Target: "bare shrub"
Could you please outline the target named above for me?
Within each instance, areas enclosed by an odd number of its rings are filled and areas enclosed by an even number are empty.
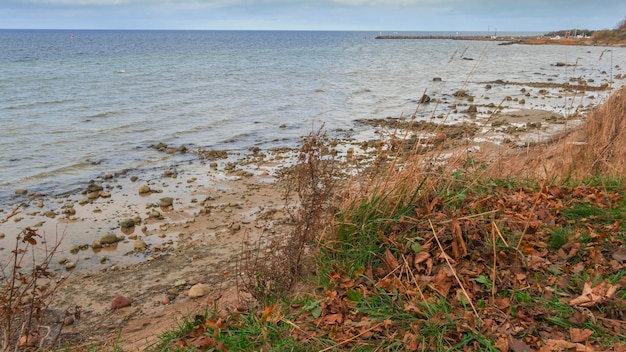
[[[255,244],[244,244],[241,260],[244,290],[248,292],[258,301],[265,302],[290,290],[303,274],[305,258],[310,248],[314,248],[316,242],[330,218],[332,211],[331,201],[337,180],[337,164],[327,145],[331,142],[321,128],[317,132],[313,132],[304,138],[298,156],[297,164],[293,167],[287,177],[287,187],[285,198],[290,219],[291,231],[284,237],[267,238],[264,233]],[[292,201],[296,201],[294,206],[288,206]]]
[[[60,336],[62,324],[55,319],[50,319],[48,308],[52,301],[54,294],[67,278],[57,278],[50,268],[53,258],[61,242],[57,241],[51,248],[44,246],[43,253],[39,252],[42,248],[36,247],[43,238],[35,229],[26,228],[17,236],[15,246],[6,262],[0,264],[0,347],[2,351],[8,351],[22,349],[43,349],[52,345]],[[0,223],[4,223],[17,213],[16,209]]]

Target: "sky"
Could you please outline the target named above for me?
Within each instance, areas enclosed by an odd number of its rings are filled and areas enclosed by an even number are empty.
[[[398,31],[519,31],[546,32],[554,30],[579,28],[594,29],[614,29],[626,16],[626,0],[621,0],[0,0],[0,29],[168,29],[191,30],[343,30]]]

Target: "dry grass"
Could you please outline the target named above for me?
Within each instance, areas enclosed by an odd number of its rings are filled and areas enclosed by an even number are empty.
[[[626,134],[622,133],[626,130],[626,89],[622,88],[612,94],[604,104],[599,106],[588,115],[583,125],[572,132],[554,138],[551,143],[521,150],[500,150],[500,161],[493,164],[489,173],[493,176],[509,176],[513,175],[522,176],[564,179],[569,178],[580,179],[585,177],[602,175],[612,177],[622,177],[626,172]],[[507,169],[500,168],[496,171],[495,166],[503,164],[507,165]]]

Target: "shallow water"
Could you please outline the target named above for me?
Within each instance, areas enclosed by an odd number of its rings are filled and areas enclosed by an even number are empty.
[[[0,39],[0,201],[20,200],[14,193],[18,188],[57,194],[73,189],[87,180],[107,172],[165,166],[191,157],[160,153],[148,147],[159,142],[211,149],[245,150],[252,146],[271,148],[297,145],[299,137],[322,125],[329,130],[355,128],[355,119],[411,116],[417,108],[417,102],[425,91],[432,97],[453,100],[452,93],[464,88],[477,97],[477,103],[499,103],[506,95],[522,98],[521,86],[495,86],[487,92],[485,82],[499,80],[522,82],[568,82],[571,77],[582,77],[596,85],[607,83],[626,66],[626,48],[498,45],[494,42],[442,40],[375,40],[376,32],[155,31],[53,31],[1,30]],[[608,92],[588,93],[584,96],[566,96],[555,92],[541,99],[529,99],[524,108],[544,108],[565,115],[573,106],[600,102]],[[462,114],[448,114],[447,104],[421,106],[417,114],[423,119],[445,113],[448,122],[463,119]],[[557,61],[576,66],[555,67]],[[433,82],[434,77],[442,77],[442,82]]]

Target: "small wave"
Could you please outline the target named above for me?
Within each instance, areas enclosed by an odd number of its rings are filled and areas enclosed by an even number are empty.
[[[115,73],[122,74],[122,73],[126,73],[126,70],[122,69],[118,69],[120,70],[116,70]]]

